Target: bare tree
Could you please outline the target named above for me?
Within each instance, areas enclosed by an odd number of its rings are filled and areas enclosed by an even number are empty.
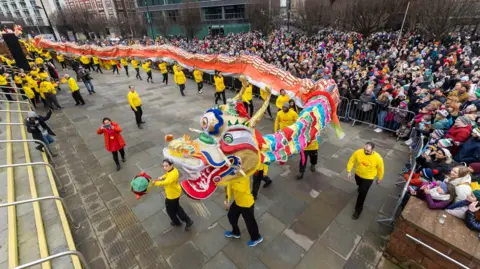
[[[479,24],[479,19],[474,17],[476,12],[480,11],[480,5],[478,0],[417,0],[411,2],[409,20],[410,24],[415,26],[429,38],[440,40],[445,37],[448,33],[453,32],[457,24],[461,24],[465,21],[469,22],[469,24]]]
[[[278,22],[280,10],[278,3],[276,3],[280,1],[264,0],[249,0],[246,6],[246,15],[250,22],[252,30],[261,30],[265,34],[267,34],[275,28],[275,26]]]
[[[165,36],[169,34],[168,33],[171,27],[171,24],[169,20],[167,20],[162,12],[157,12],[152,14],[152,22],[155,27],[159,30],[161,34]]]
[[[330,0],[304,0],[301,4],[297,12],[294,16],[295,25],[306,32],[306,34],[310,36],[316,33],[329,19],[331,12],[331,7]]]
[[[201,29],[201,10],[198,2],[191,0],[185,0],[181,7],[180,12],[179,23],[183,28],[185,32],[187,38],[193,38],[197,32]]]
[[[377,31],[382,30],[389,19],[394,15],[401,10],[401,8],[406,6],[406,0],[337,0],[334,4],[336,11],[336,15],[341,25],[347,30],[358,32],[366,36]]]

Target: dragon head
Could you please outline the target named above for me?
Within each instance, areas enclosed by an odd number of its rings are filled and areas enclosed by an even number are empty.
[[[250,120],[244,106],[235,100],[228,100],[228,104],[207,110],[201,119],[201,130],[192,130],[200,134],[197,138],[192,140],[187,135],[177,139],[167,135],[168,146],[163,149],[163,155],[174,162],[177,168],[184,172],[186,179],[181,182],[181,186],[188,196],[195,199],[204,199],[210,196],[215,190],[217,186],[225,186],[237,179],[248,177],[255,172],[260,161],[260,153],[254,130],[249,126]]]

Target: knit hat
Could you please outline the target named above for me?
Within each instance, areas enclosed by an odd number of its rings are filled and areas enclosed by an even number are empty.
[[[409,104],[405,101],[401,101],[400,103],[400,107],[407,107],[408,105]]]
[[[290,108],[289,102],[284,102],[282,106],[282,108]]]
[[[480,136],[480,128],[479,127],[475,127],[477,128],[473,129],[473,133],[478,136]]]
[[[433,169],[426,168],[422,169],[423,178],[424,177],[427,179],[432,180],[434,176],[438,174],[438,170],[434,169]]]
[[[447,110],[440,110],[436,113],[442,116],[443,117],[447,117],[449,114]]]
[[[452,146],[452,144],[450,140],[448,139],[440,139],[438,142],[441,147],[443,148],[447,148]]]
[[[462,116],[457,118],[458,119],[463,123],[466,125],[470,124],[470,120],[466,117],[465,116]]]
[[[440,148],[440,149],[448,159],[451,159],[452,158],[452,154],[451,153],[448,149],[444,148]]]
[[[435,129],[433,133],[435,134],[437,138],[441,138],[443,137],[445,133],[444,131],[440,129]]]
[[[142,176],[139,176],[133,179],[131,183],[132,189],[137,192],[144,192],[147,190],[149,183],[149,182],[146,178]]]
[[[30,118],[32,118],[37,116],[36,112],[32,111],[30,111],[27,113],[27,117]]]
[[[480,201],[480,190],[476,190],[472,192],[473,194],[477,199],[478,200]]]

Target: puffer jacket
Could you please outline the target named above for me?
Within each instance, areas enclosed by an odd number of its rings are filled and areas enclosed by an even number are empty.
[[[473,212],[469,210],[467,210],[465,217],[465,223],[467,227],[471,230],[476,232],[480,232],[480,221],[478,220],[477,220],[475,212]]]
[[[455,186],[455,193],[456,195],[455,202],[460,202],[458,201],[466,200],[468,196],[472,193],[472,190],[470,186],[471,181],[471,177],[468,173],[466,176],[454,179],[454,180],[445,179],[445,182],[447,182]]]
[[[464,162],[468,164],[471,163],[480,161],[480,140],[476,138],[472,137],[466,141],[466,142],[461,145],[459,150],[456,155],[455,154],[454,160],[458,162]]]

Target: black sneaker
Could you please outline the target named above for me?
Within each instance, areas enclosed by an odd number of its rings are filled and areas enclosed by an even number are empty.
[[[181,223],[177,224],[175,224],[172,220],[170,223],[171,226],[177,227],[183,225]]]
[[[117,164],[116,169],[118,172],[121,168],[121,166],[119,165],[118,166]]]
[[[185,231],[189,231],[193,224],[194,223],[192,219],[190,222],[186,224]]]
[[[270,181],[265,182],[263,186],[263,188],[266,188],[272,184],[272,180],[268,180]]]
[[[360,214],[361,213],[355,212],[354,212],[352,216],[352,219],[357,220],[359,218]]]
[[[124,159],[123,157],[122,162],[124,162],[125,164],[126,160],[125,157]]]
[[[139,124],[136,126],[140,129],[143,129],[143,127]]]
[[[297,175],[297,180],[299,180],[303,179],[304,173],[302,172]]]
[[[311,169],[310,167],[311,172],[316,172],[316,166],[315,165],[311,165]]]

